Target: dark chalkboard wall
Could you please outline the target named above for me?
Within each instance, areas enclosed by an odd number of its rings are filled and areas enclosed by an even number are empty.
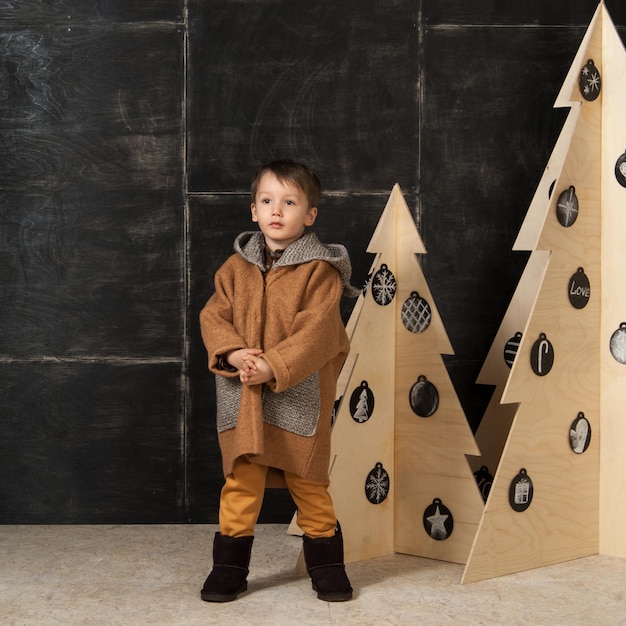
[[[11,0],[0,5],[0,119],[2,140],[0,190],[0,523],[42,523],[215,522],[222,477],[214,423],[214,390],[199,333],[197,314],[212,291],[212,275],[231,250],[234,236],[249,227],[249,178],[258,164],[283,155],[305,161],[317,170],[326,191],[316,229],[323,240],[345,242],[353,257],[355,285],[362,284],[372,259],[364,252],[394,183],[399,182],[429,253],[421,261],[456,354],[445,360],[471,426],[476,428],[492,391],[474,383],[527,258],[511,248],[566,114],[551,107],[597,5],[595,0],[504,2],[497,0],[364,0],[307,2],[279,0],[63,0]],[[269,491],[261,521],[288,521],[294,507],[285,491]],[[606,2],[616,24],[626,26],[626,6],[614,0]],[[344,302],[343,313],[347,320],[352,302]]]

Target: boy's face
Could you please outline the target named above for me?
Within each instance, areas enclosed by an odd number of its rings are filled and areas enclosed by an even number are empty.
[[[259,183],[254,201],[251,205],[252,221],[258,223],[261,230],[265,237],[265,241],[270,250],[284,249],[301,237],[306,226],[311,226],[315,221],[317,214],[317,207],[308,207],[308,200],[303,190],[292,183],[279,181],[272,172],[267,172],[262,177]]]

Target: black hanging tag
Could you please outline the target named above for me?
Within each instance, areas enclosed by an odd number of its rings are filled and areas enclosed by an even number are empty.
[[[569,438],[572,451],[578,454],[583,454],[588,448],[591,438],[591,427],[583,412],[579,412],[576,419],[572,423],[570,427]]]
[[[593,59],[589,59],[582,69],[579,78],[579,87],[581,94],[585,100],[590,101],[596,100],[600,94],[601,90],[601,78],[599,70],[595,66]]]
[[[452,533],[454,525],[453,517],[451,512],[442,502],[440,498],[435,498],[432,503],[424,510],[423,517],[423,524],[426,531],[431,538],[439,541],[447,539]]]
[[[582,267],[579,267],[577,271],[570,279],[568,287],[568,296],[572,306],[577,309],[582,309],[588,304],[590,297],[590,282]]]
[[[360,385],[356,388],[351,395],[350,402],[350,410],[353,420],[359,423],[363,423],[369,420],[373,413],[375,401],[373,393],[369,387],[367,381],[362,381]]]
[[[552,368],[554,361],[554,350],[552,345],[545,334],[541,333],[539,337],[532,346],[530,355],[531,367],[534,373],[539,376],[544,376],[549,373]]]
[[[409,395],[409,400],[411,408],[416,415],[426,418],[431,416],[437,411],[439,403],[439,396],[437,388],[434,384],[427,380],[426,376],[420,375],[416,383],[411,388]]]
[[[388,473],[384,468],[381,462],[377,462],[374,468],[368,474],[365,484],[365,494],[369,502],[373,504],[381,504],[388,496],[390,488],[390,478]]]
[[[522,468],[512,481],[510,485],[509,494],[509,499],[510,505],[516,512],[523,512],[529,507],[532,501],[534,493],[532,481],[528,475],[526,469]]]
[[[382,306],[386,306],[392,302],[395,296],[396,290],[396,280],[394,275],[386,264],[382,264],[379,270],[374,275],[372,279],[371,286],[372,294],[376,303]]]
[[[564,227],[569,227],[573,225],[578,217],[579,209],[579,203],[575,188],[574,186],[570,186],[567,190],[563,191],[559,196],[557,201],[556,210],[557,218],[560,224]]]
[[[402,307],[401,316],[403,324],[408,331],[415,333],[422,333],[427,329],[431,322],[432,314],[429,303],[423,298],[419,296],[418,292],[413,291],[408,299],[404,303]]]
[[[511,368],[518,351],[521,341],[522,337],[522,333],[518,331],[515,335],[506,342],[504,349],[504,359],[507,366]]]

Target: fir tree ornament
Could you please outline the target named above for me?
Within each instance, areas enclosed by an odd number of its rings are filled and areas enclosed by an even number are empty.
[[[369,420],[373,413],[375,400],[372,392],[368,385],[367,381],[362,381],[359,387],[356,388],[353,392],[350,399],[350,410],[353,420],[359,423],[363,423]]]

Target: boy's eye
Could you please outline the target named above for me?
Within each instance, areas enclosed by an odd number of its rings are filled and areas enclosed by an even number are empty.
[[[260,201],[265,204],[269,204],[270,203],[270,199],[269,198],[265,198]]]
[[[290,206],[295,204],[293,200],[286,200],[286,204]]]

